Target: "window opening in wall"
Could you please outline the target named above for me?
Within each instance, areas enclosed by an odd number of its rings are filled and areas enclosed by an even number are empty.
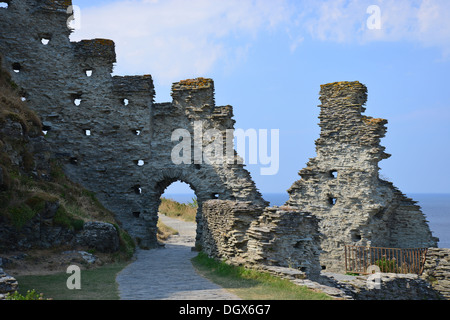
[[[43,124],[42,129],[43,134],[46,135],[47,135],[50,130],[51,132],[51,126]]]
[[[212,193],[211,195],[211,199],[219,199],[219,194],[217,193]]]
[[[134,212],[132,213],[135,218],[139,218],[141,213],[139,212]]]
[[[80,106],[81,102],[82,102],[81,95],[82,94],[74,94],[71,96],[73,104],[76,106]]]
[[[21,63],[13,63],[12,67],[14,72],[17,73],[19,73],[20,72],[22,68],[20,64]]]
[[[201,169],[201,165],[199,164],[194,164],[194,168],[197,170],[200,170]]]
[[[129,104],[129,100],[127,99],[122,99],[122,103],[124,106],[128,106]]]
[[[334,206],[336,204],[337,200],[335,197],[329,197],[329,198],[328,200],[330,205]]]
[[[85,130],[85,135],[87,136],[91,136],[91,130]]]
[[[351,236],[353,242],[357,242],[361,240],[362,238],[360,233],[356,231],[352,231]]]
[[[41,43],[44,45],[49,45],[47,44],[51,41],[50,40],[49,38],[41,38]]]
[[[133,188],[135,193],[138,194],[142,194],[142,189],[140,185],[135,185]]]
[[[27,100],[26,97],[22,96],[24,97],[21,97],[21,101],[25,102]]]
[[[138,160],[134,162],[139,166],[143,166],[145,164],[144,160]]]
[[[330,173],[330,177],[336,179],[338,175],[337,170],[331,170]]]
[[[140,136],[141,134],[141,130],[132,130],[133,134],[137,135],[135,136]]]
[[[71,164],[76,165],[78,164],[78,159],[76,157],[72,157],[69,159]]]
[[[89,70],[85,70],[86,75],[87,77],[91,77],[93,72],[93,70],[91,69],[87,69]]]
[[[0,1],[0,9],[7,9],[9,6],[9,2],[4,1]]]

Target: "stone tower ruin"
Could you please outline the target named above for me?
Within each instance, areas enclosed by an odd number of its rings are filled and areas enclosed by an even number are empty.
[[[28,104],[42,119],[47,140],[51,142],[56,155],[64,164],[64,169],[69,178],[95,193],[104,206],[114,212],[125,228],[137,241],[141,247],[153,247],[156,243],[156,233],[157,213],[162,193],[172,182],[182,181],[190,185],[198,199],[199,207],[197,221],[201,227],[201,206],[203,201],[216,198],[226,200],[244,199],[266,204],[247,171],[234,154],[234,163],[223,165],[208,164],[204,162],[175,165],[171,158],[171,152],[178,141],[172,141],[171,133],[180,127],[194,135],[194,124],[201,120],[202,130],[213,128],[223,132],[234,127],[232,106],[215,106],[213,81],[209,79],[198,79],[174,83],[172,93],[173,101],[166,103],[154,103],[155,92],[151,76],[112,76],[113,66],[116,61],[115,46],[113,40],[99,39],[71,42],[69,36],[72,31],[68,27],[70,0],[9,0],[0,2],[8,4],[0,9],[0,53],[3,57],[3,67],[11,73],[13,81],[22,89],[22,93]],[[212,142],[205,139],[200,142],[204,148]]]
[[[157,215],[161,195],[172,182],[181,181],[189,184],[196,194],[199,205],[197,216],[197,243],[204,245],[204,252],[221,259],[226,258],[238,264],[245,263],[292,266],[314,276],[320,274],[320,265],[327,270],[341,270],[345,244],[391,247],[435,247],[438,240],[432,236],[421,209],[389,182],[380,179],[378,162],[389,157],[379,143],[386,131],[386,120],[364,116],[367,88],[358,82],[340,82],[323,85],[321,89],[320,138],[316,141],[317,154],[300,173],[301,178],[288,190],[290,198],[285,207],[266,208],[268,204],[262,197],[227,137],[234,129],[233,110],[232,106],[215,106],[214,84],[211,79],[200,78],[180,81],[172,85],[172,102],[154,103],[155,92],[152,76],[111,76],[116,58],[114,41],[105,39],[96,39],[71,42],[69,38],[71,31],[68,27],[70,0],[0,0],[0,51],[2,67],[8,70],[29,106],[41,117],[46,135],[69,178],[95,193],[104,206],[113,212],[124,227],[143,249],[156,246]],[[173,153],[181,139],[172,134],[180,129],[183,133],[181,141],[190,138],[191,161],[173,162]],[[213,151],[209,160],[216,160],[221,153],[217,144],[227,156],[227,161],[206,161],[199,149]],[[196,139],[197,133],[209,132],[219,133]]]
[[[344,245],[349,244],[364,246],[403,248],[427,247],[436,247],[438,239],[433,237],[421,209],[413,200],[408,198],[391,183],[379,177],[379,161],[391,157],[380,144],[380,139],[385,136],[387,120],[374,118],[363,115],[367,98],[367,88],[359,82],[337,82],[321,86],[320,99],[320,138],[316,140],[316,148],[317,156],[309,161],[306,167],[299,172],[301,179],[295,182],[288,191],[290,197],[286,205],[297,206],[300,210],[314,214],[319,220],[319,229],[321,236],[321,253],[320,260],[322,267],[328,271],[341,271],[344,264]]]

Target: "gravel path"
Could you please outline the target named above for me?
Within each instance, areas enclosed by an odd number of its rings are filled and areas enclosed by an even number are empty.
[[[124,300],[239,300],[239,298],[199,275],[192,266],[190,259],[196,256],[197,253],[190,250],[195,244],[196,224],[184,222],[176,219],[172,219],[162,215],[160,218],[162,222],[178,231],[179,235],[170,237],[165,243],[165,248],[149,250],[138,250],[136,254],[136,260],[119,273],[116,279],[119,285],[119,290],[120,298]]]

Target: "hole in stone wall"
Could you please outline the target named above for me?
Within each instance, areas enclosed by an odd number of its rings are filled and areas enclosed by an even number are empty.
[[[330,196],[328,199],[329,204],[333,206],[336,204],[337,200],[335,197]]]
[[[71,164],[76,165],[78,164],[78,159],[75,157],[71,157],[69,160]]]
[[[357,231],[353,230],[351,233],[351,237],[353,242],[356,242],[361,240],[362,238],[361,234]]]
[[[0,9],[7,9],[9,6],[9,1],[0,1]]]
[[[135,136],[140,136],[141,134],[141,130],[132,130],[133,134],[137,135]]]
[[[71,97],[72,101],[75,106],[80,106],[82,101],[82,99],[80,98],[82,98],[81,94],[72,94]]]
[[[337,170],[331,170],[330,173],[330,177],[336,179],[338,175]]]
[[[135,218],[139,218],[141,213],[139,212],[134,212],[132,213]]]
[[[85,70],[86,75],[87,77],[91,77],[93,72],[93,70],[91,69],[87,69],[89,70]]]
[[[21,101],[25,102],[27,100],[26,97],[22,96],[24,97],[21,97]]]
[[[200,170],[201,169],[201,165],[199,164],[194,164],[194,168],[197,170]]]
[[[211,199],[219,199],[219,194],[217,193],[212,193],[211,195]]]
[[[91,130],[84,130],[86,136],[91,136]]]
[[[128,106],[129,104],[129,100],[127,99],[122,99],[121,101],[124,106]]]
[[[43,131],[44,135],[47,135],[50,130],[51,132],[51,126],[43,124],[42,129],[42,133]]]
[[[41,43],[44,45],[49,45],[47,44],[51,41],[50,40],[49,38],[41,38]]]
[[[138,166],[143,166],[145,164],[144,160],[137,160],[136,163]]]
[[[12,66],[13,70],[15,73],[19,73],[20,72],[22,68],[20,63],[13,63]]]
[[[134,192],[137,194],[142,194],[142,189],[140,185],[135,185],[133,188]]]

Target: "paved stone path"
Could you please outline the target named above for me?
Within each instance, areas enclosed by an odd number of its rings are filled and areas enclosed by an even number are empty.
[[[196,224],[184,222],[161,215],[160,218],[162,222],[178,231],[179,235],[170,237],[165,243],[165,248],[149,250],[138,250],[136,254],[136,260],[119,273],[116,279],[119,285],[119,290],[120,298],[124,300],[239,300],[239,298],[199,275],[192,266],[190,259],[196,256],[196,252],[191,251],[191,247],[195,245]]]

